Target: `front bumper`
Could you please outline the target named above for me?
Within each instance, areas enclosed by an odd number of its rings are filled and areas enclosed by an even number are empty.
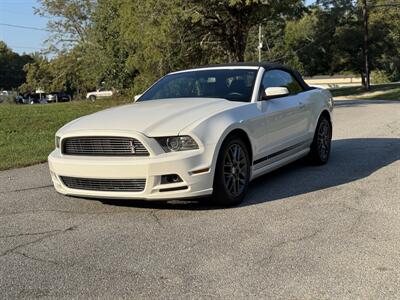
[[[152,155],[148,157],[99,157],[63,155],[59,149],[54,150],[48,157],[49,166],[52,179],[55,188],[60,194],[82,197],[117,199],[142,199],[149,200],[191,198],[203,196],[212,194],[213,179],[212,156],[208,155],[208,150],[211,155],[212,149],[203,149],[173,153],[167,153],[159,155]],[[62,176],[70,177],[94,179],[146,179],[146,184],[144,190],[140,192],[102,191],[71,189],[64,184],[61,179]],[[161,175],[178,174],[181,178],[183,182],[167,184],[161,184]],[[203,172],[196,174],[192,173],[198,170],[203,170]]]

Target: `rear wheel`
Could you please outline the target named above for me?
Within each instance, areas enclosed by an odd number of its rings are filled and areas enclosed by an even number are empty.
[[[329,160],[331,149],[332,131],[332,127],[330,121],[325,116],[321,116],[318,123],[315,133],[309,156],[311,160],[314,164],[321,165],[326,164]]]
[[[215,202],[224,206],[231,206],[239,204],[242,202],[248,189],[250,174],[250,156],[247,147],[243,141],[239,138],[232,136],[225,141],[222,146],[218,157],[214,180],[214,190],[213,197]]]

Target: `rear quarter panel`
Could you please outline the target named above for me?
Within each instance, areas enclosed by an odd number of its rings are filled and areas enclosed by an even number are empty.
[[[313,135],[315,131],[319,118],[324,110],[330,114],[330,118],[333,124],[333,99],[330,91],[325,89],[316,88],[309,91],[310,95],[311,109],[311,113],[312,119],[309,130],[310,134]]]

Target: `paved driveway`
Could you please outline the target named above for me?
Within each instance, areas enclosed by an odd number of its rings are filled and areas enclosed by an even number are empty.
[[[206,204],[190,203],[171,203],[167,204],[125,201],[102,201],[71,198],[58,195],[51,186],[47,165],[0,172],[0,294],[2,298],[28,297],[165,298],[230,298],[311,299],[400,298],[400,102],[342,101],[336,108],[332,159],[328,165],[321,167],[312,167],[301,161],[259,179],[252,183],[247,199],[242,206],[230,209],[218,209]]]

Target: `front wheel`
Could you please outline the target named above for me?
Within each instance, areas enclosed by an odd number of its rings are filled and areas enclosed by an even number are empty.
[[[332,131],[332,127],[330,122],[325,116],[321,116],[317,125],[309,156],[309,157],[314,164],[321,165],[326,164],[329,160],[331,149]]]
[[[240,204],[243,200],[248,189],[250,177],[250,157],[248,149],[244,142],[240,138],[232,137],[226,140],[223,144],[220,151],[217,162],[214,180],[214,187],[213,198],[216,203],[225,206],[231,206]]]
[[[95,102],[96,100],[96,96],[92,95],[89,97],[89,99],[91,102]]]

